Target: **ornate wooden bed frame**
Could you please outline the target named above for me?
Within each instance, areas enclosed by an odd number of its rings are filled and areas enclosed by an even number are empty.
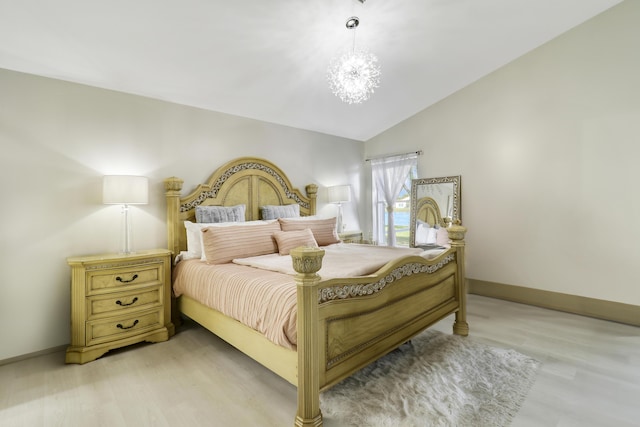
[[[464,227],[454,225],[449,228],[451,248],[431,261],[417,256],[407,256],[388,263],[375,274],[354,278],[323,280],[315,273],[321,269],[323,249],[299,248],[292,250],[293,267],[298,273],[296,280],[298,290],[297,351],[278,346],[256,331],[186,296],[181,296],[177,301],[179,311],[296,386],[298,390],[298,406],[294,426],[322,426],[322,417],[319,405],[319,393],[396,348],[429,326],[455,312],[453,332],[460,335],[468,335],[466,316],[466,293],[464,269]],[[305,195],[291,185],[289,180],[279,168],[264,159],[247,157],[234,160],[220,167],[207,181],[185,197],[181,197],[183,180],[173,177],[165,180],[167,208],[168,246],[174,255],[186,249],[186,233],[183,220],[194,221],[196,205],[226,205],[247,204],[246,221],[259,219],[259,206],[299,203],[302,215],[314,215],[316,208],[317,185],[307,185]]]

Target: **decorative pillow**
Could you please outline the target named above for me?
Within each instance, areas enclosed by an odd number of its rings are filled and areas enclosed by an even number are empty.
[[[283,218],[300,217],[300,206],[297,204],[290,204],[288,205],[268,205],[260,207],[261,213],[261,218],[264,220]]]
[[[241,225],[222,227],[210,226],[202,229],[203,250],[207,264],[219,264],[231,262],[235,258],[249,257],[274,253],[279,252],[274,237],[275,232],[280,231],[280,227],[278,221],[272,221],[261,224],[249,225]]]
[[[243,204],[228,207],[224,206],[197,206],[195,211],[196,221],[198,223],[211,223],[234,222],[245,222],[245,210],[246,206]]]
[[[183,253],[183,259],[200,259],[206,262],[206,258],[203,251],[202,233],[202,229],[209,227],[219,227],[246,226],[260,225],[277,223],[277,220],[267,221],[256,220],[258,221],[237,222],[217,223],[194,223],[190,221],[183,221],[186,229],[187,247],[187,251]]]
[[[319,247],[313,235],[312,231],[308,228],[303,230],[289,231],[279,231],[274,233],[274,237],[276,241],[280,255],[289,255],[290,250],[301,246],[312,247]]]
[[[303,230],[307,228],[311,230],[316,241],[319,246],[324,246],[340,242],[336,229],[336,218],[320,219],[314,218],[306,220],[304,216],[299,218],[280,218],[279,220],[282,231],[290,231]]]

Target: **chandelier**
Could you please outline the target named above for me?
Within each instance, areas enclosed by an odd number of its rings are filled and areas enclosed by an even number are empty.
[[[353,16],[346,21],[346,28],[353,31],[353,44],[351,50],[346,52],[339,56],[332,59],[328,69],[328,80],[331,91],[343,101],[349,104],[357,104],[367,100],[379,85],[381,72],[377,57],[373,54],[364,49],[356,49],[355,44],[355,30],[359,24],[359,17]]]

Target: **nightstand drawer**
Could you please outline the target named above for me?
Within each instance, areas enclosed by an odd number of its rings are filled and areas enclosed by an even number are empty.
[[[108,315],[112,315],[119,312],[128,311],[136,311],[150,308],[162,304],[161,286],[154,286],[156,287],[138,289],[134,291],[114,293],[90,297],[87,298],[87,315],[88,319]]]
[[[86,345],[88,346],[100,343],[106,341],[110,341],[142,333],[146,331],[162,327],[162,309],[157,310],[134,313],[128,316],[115,317],[102,320],[92,321],[87,322],[86,333]]]
[[[110,270],[99,270],[88,273],[87,287],[88,285],[87,293],[89,294],[93,291],[97,291],[115,289],[125,286],[136,286],[146,285],[154,283],[161,283],[161,270],[159,265],[145,265],[143,266],[134,266],[126,268],[121,268]]]
[[[171,251],[164,249],[154,249],[125,254],[99,254],[66,258],[71,268],[71,344],[67,349],[65,359],[66,363],[78,363],[83,364],[96,359],[111,350],[144,341],[149,342],[165,341],[174,334],[174,327],[171,321]]]

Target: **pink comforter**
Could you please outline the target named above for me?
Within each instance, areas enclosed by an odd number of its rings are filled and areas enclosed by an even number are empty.
[[[234,260],[234,263],[211,265],[199,260],[188,260],[179,262],[175,268],[173,288],[176,296],[186,295],[203,304],[239,321],[264,335],[273,342],[286,348],[295,349],[297,342],[296,324],[297,320],[297,303],[296,286],[291,265],[291,257],[275,254]],[[420,255],[426,258],[433,258],[443,251],[424,251],[419,249],[378,247],[368,245],[338,244],[324,247],[326,253],[320,273],[323,278],[338,277],[351,277],[373,273],[389,261],[405,255]],[[239,265],[235,262],[241,262],[247,265]]]
[[[260,332],[273,342],[286,348],[296,349],[297,340],[296,328],[297,316],[297,304],[296,285],[293,277],[284,274],[233,264],[209,265],[198,259],[178,262],[174,272],[174,291],[176,296],[186,295],[209,307],[213,308]]]

